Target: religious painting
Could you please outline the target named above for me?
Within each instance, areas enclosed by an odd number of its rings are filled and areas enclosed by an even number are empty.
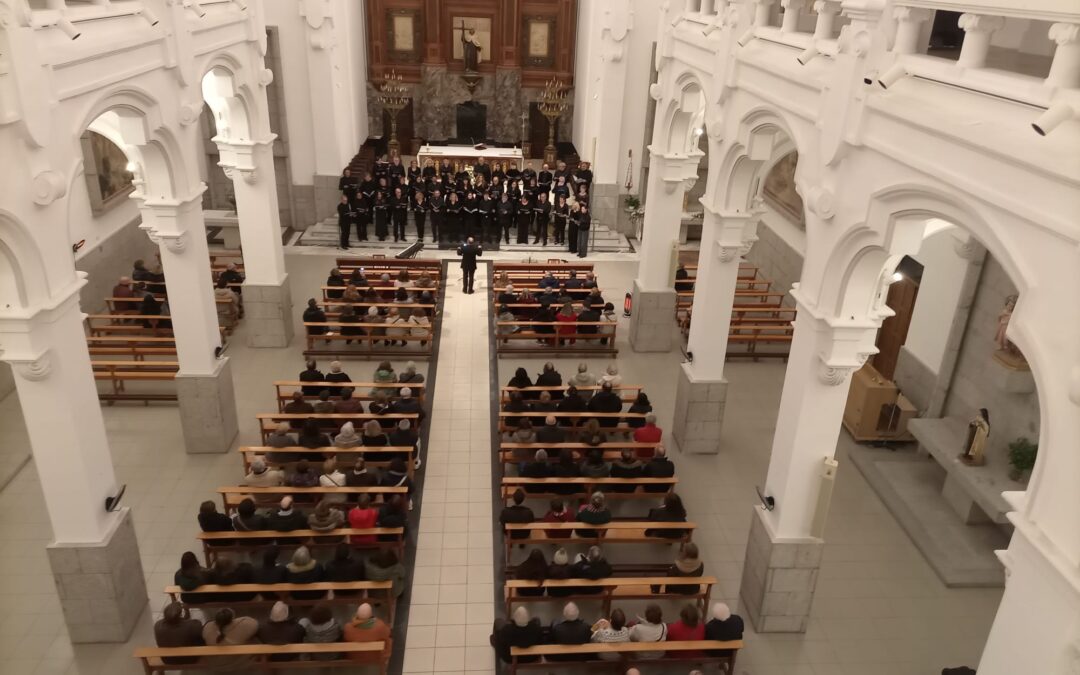
[[[546,16],[526,16],[524,22],[525,48],[522,53],[523,65],[538,67],[554,67],[555,47],[555,22],[554,17]]]
[[[492,32],[492,18],[476,17],[454,16],[452,20],[453,32],[452,48],[453,60],[464,61],[466,70],[476,70],[478,65],[483,62],[492,60],[491,48]]]
[[[388,61],[395,63],[418,63],[420,59],[420,52],[419,48],[422,42],[420,14],[418,10],[408,9],[395,9],[387,12],[386,23],[387,29]]]
[[[776,163],[766,177],[762,191],[766,202],[787,218],[801,227],[805,228],[805,220],[803,202],[796,189],[795,182],[795,175],[798,159],[798,152],[791,152]]]
[[[134,191],[133,174],[127,170],[128,159],[122,150],[104,136],[88,130],[82,138],[85,172],[92,213],[99,216],[115,207]]]

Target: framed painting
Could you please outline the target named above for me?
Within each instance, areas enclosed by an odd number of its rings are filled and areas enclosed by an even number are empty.
[[[491,46],[492,40],[492,19],[487,17],[452,16],[451,20],[453,29],[452,52],[452,60],[466,62],[466,42],[470,43],[470,58],[475,54],[476,64],[490,62],[492,58]],[[466,63],[467,69],[470,64]]]
[[[121,204],[134,190],[133,174],[127,170],[128,159],[122,150],[105,137],[92,131],[87,131],[81,139],[84,156],[85,175],[92,213],[99,216]]]
[[[420,12],[415,9],[393,9],[386,12],[387,47],[387,58],[390,63],[419,63],[421,59],[420,50],[422,43],[422,30]]]
[[[803,201],[796,189],[795,182],[795,175],[798,159],[798,152],[792,152],[779,160],[773,167],[765,179],[762,191],[765,201],[788,219],[805,229],[805,221]]]
[[[555,18],[551,16],[526,16],[524,20],[522,59],[522,65],[529,67],[553,67],[555,60]]]

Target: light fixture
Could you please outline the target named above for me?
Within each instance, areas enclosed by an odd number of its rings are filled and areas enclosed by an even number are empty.
[[[148,6],[144,6],[141,11],[141,15],[146,19],[151,26],[155,26],[159,23],[159,19],[152,11]]]
[[[126,170],[129,172],[134,173],[137,169],[137,165],[135,162],[129,161],[126,165]]]
[[[244,0],[233,0],[234,3],[239,7],[241,11],[246,11],[247,9],[247,2]]]
[[[1033,130],[1041,136],[1045,136],[1052,131],[1062,123],[1076,117],[1078,113],[1078,109],[1070,104],[1062,102],[1052,105],[1032,123]]]
[[[883,89],[887,89],[908,74],[907,68],[901,63],[896,63],[879,78],[878,83]]]
[[[721,29],[721,25],[718,23],[711,23],[707,25],[703,31],[703,33],[706,37],[710,35],[717,30]]]
[[[71,40],[75,40],[80,37],[81,33],[68,19],[62,17],[58,19],[56,24]]]
[[[891,277],[892,282],[894,283],[902,281],[904,279],[904,275],[899,271],[895,271]]]
[[[205,18],[206,12],[201,6],[198,0],[187,0],[187,8],[194,12],[199,18]]]
[[[814,44],[812,44],[797,57],[797,61],[804,66],[812,59],[819,55],[819,52]]]
[[[704,129],[700,127],[696,127],[693,132],[695,136],[699,137],[704,134]]]
[[[748,44],[754,39],[755,35],[755,30],[753,26],[752,26],[737,39],[737,42],[740,47],[744,47]]]

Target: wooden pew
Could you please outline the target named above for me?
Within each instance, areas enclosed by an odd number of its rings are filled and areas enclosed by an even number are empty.
[[[297,505],[301,507],[313,507],[319,498],[331,495],[342,495],[346,496],[365,494],[385,500],[388,496],[397,494],[406,497],[409,489],[405,487],[377,486],[371,487],[292,487],[288,486],[266,487],[236,486],[224,486],[216,489],[222,497],[223,511],[230,516],[244,498],[251,497],[259,507],[276,506],[284,496],[289,495],[296,497],[311,497],[315,500],[311,502],[300,501]],[[348,502],[333,502],[332,506],[344,508],[353,506]],[[324,534],[319,536],[335,536]]]
[[[392,339],[409,343],[425,343],[417,347],[393,345],[387,346],[383,344],[388,338],[384,335],[341,335],[340,331],[344,327],[360,328],[366,331],[374,328],[384,333],[386,325],[382,323],[343,323],[339,321],[304,322],[307,348],[303,353],[306,357],[324,357],[399,358],[403,357],[418,358],[429,357],[432,353],[434,330],[434,324],[428,326],[425,335],[413,335],[411,326],[407,324],[400,327],[406,333]],[[330,328],[333,334],[313,335],[308,329],[312,327]],[[321,342],[324,346],[328,343],[346,343],[339,348],[321,347],[316,346]],[[355,341],[355,347],[348,344]]]
[[[626,411],[617,413],[601,413],[587,412],[579,413],[557,412],[553,413],[545,412],[500,412],[498,430],[503,433],[517,428],[504,420],[524,417],[536,422],[533,426],[541,425],[547,416],[554,415],[559,421],[559,427],[572,432],[578,431],[590,418],[623,420],[630,419],[639,419],[644,420],[648,413],[631,413]],[[633,429],[621,421],[617,426],[600,428],[606,433],[613,433],[617,432],[632,433]],[[567,425],[563,422],[569,420],[572,424]]]
[[[349,654],[370,654],[381,675],[386,675],[389,656],[383,641],[360,643],[347,642],[329,643],[305,643],[281,645],[269,645],[261,644],[172,648],[148,647],[139,648],[134,651],[134,657],[140,661],[146,675],[163,674],[172,671],[202,671],[208,667],[213,669],[214,657],[249,657],[252,661],[252,669],[259,671],[291,670],[301,668],[355,669],[363,663],[348,658]],[[270,657],[288,655],[298,657],[319,654],[341,654],[342,658],[331,660],[303,661],[271,661]],[[196,663],[189,665],[164,664],[164,658],[188,658],[197,659]]]
[[[392,258],[356,257],[354,258],[336,258],[336,267],[347,277],[351,274],[353,269],[364,268],[366,277],[378,279],[382,273],[389,273],[393,277],[402,270],[406,270],[411,278],[418,278],[421,272],[426,271],[433,280],[441,277],[441,261],[428,259],[415,259],[403,260]]]
[[[278,423],[299,420],[314,419],[320,422],[320,427],[324,430],[331,428],[339,429],[346,422],[351,421],[358,427],[370,420],[381,421],[389,421],[392,426],[399,423],[401,419],[409,419],[414,429],[418,429],[419,413],[389,413],[383,414],[361,413],[260,413],[256,416],[259,423],[264,444],[269,436],[276,428]]]
[[[520,392],[528,398],[530,393],[538,397],[541,392],[547,391],[553,394],[557,392],[565,392],[570,384],[562,386],[536,386],[519,388],[506,386],[500,388],[500,404],[509,401],[511,392]],[[622,393],[621,400],[626,404],[633,403],[645,387],[641,385],[619,385],[612,390]],[[578,391],[590,395],[601,390],[602,386],[597,385],[593,386],[577,386]]]
[[[558,462],[562,450],[568,450],[574,453],[578,460],[594,448],[602,451],[604,460],[610,462],[620,460],[622,448],[634,450],[644,449],[655,450],[661,443],[607,442],[594,447],[584,443],[518,443],[502,442],[499,450],[500,464],[505,474],[505,465],[515,465],[522,461],[531,461],[537,450],[544,449],[548,454],[548,462],[554,464]]]
[[[545,273],[550,271],[556,274],[561,273],[568,274],[571,270],[581,273],[593,271],[594,267],[593,263],[575,262],[510,262],[498,261],[493,264],[495,274],[505,271],[509,273],[516,272],[536,272]]]
[[[514,675],[518,669],[550,668],[569,668],[587,665],[590,673],[598,672],[625,673],[630,666],[637,665],[647,666],[659,663],[678,664],[677,671],[667,670],[663,672],[682,672],[695,663],[717,663],[721,675],[734,675],[735,653],[743,647],[743,640],[725,641],[702,640],[696,641],[636,642],[616,643],[593,643],[578,645],[540,645],[526,648],[510,647],[512,661],[508,671]],[[549,655],[569,655],[574,654],[591,655],[601,653],[619,655],[617,660],[596,660],[565,662],[550,662],[543,660],[536,662],[520,661],[524,658],[545,657]],[[654,653],[664,651],[665,657],[658,659],[642,659],[639,655],[643,653]],[[680,652],[695,652],[707,650],[703,656],[683,656]],[[712,655],[707,652],[717,650],[733,650],[730,654]]]
[[[310,456],[309,463],[317,464],[330,455],[338,456],[338,468],[344,472],[350,468],[358,456],[363,456],[368,467],[379,468],[387,468],[391,462],[386,457],[405,456],[407,473],[411,480],[414,476],[413,455],[415,451],[412,446],[359,446],[352,448],[339,448],[332,446],[311,449],[298,446],[275,448],[267,446],[245,446],[237,449],[242,455],[245,475],[250,469],[251,463],[255,457],[264,457],[268,453],[275,453]],[[295,463],[275,461],[266,459],[267,464],[279,468],[295,469]]]
[[[160,326],[157,322],[170,321],[174,318],[168,315],[98,314],[92,314],[86,316],[86,327],[90,337],[98,337],[114,335],[122,335],[144,337],[161,337],[174,338],[172,326]],[[223,337],[229,334],[229,329],[219,326],[219,331]],[[150,328],[143,325],[143,320],[154,322]]]
[[[584,523],[558,523],[536,522],[524,524],[504,524],[504,537],[505,561],[508,566],[514,545],[547,544],[562,546],[569,544],[599,545],[618,544],[665,544],[684,543],[690,541],[697,524],[690,522],[614,521],[601,525],[588,525]],[[678,530],[680,536],[676,537],[645,536],[645,530]],[[548,537],[547,532],[571,532],[569,537]],[[527,536],[519,538],[508,536],[515,532],[526,532]],[[581,535],[588,532],[588,536]]]
[[[602,354],[617,355],[618,351],[615,345],[617,322],[574,322],[572,326],[595,326],[599,333],[584,333],[576,332],[563,335],[534,332],[533,328],[538,325],[550,326],[556,329],[567,324],[556,322],[540,322],[524,320],[495,322],[497,354],[511,354],[517,356],[548,357],[552,354]],[[607,338],[607,344],[600,344],[600,338]],[[537,344],[538,339],[546,341],[543,345]]]
[[[244,584],[223,585],[205,584],[192,591],[185,591],[178,586],[170,585],[165,587],[164,593],[170,596],[171,601],[199,607],[272,606],[280,597],[276,594],[289,594],[287,602],[291,605],[312,605],[323,602],[342,605],[356,605],[366,602],[387,607],[388,624],[393,625],[395,612],[396,598],[392,592],[393,581],[356,581],[352,582],[314,582],[310,583]],[[237,593],[256,593],[255,597],[249,600],[214,600],[213,595],[230,595]],[[309,592],[326,591],[333,594],[317,599],[303,599],[292,596],[292,592]],[[357,591],[356,595],[338,595],[336,591]],[[191,599],[192,594],[200,597],[197,601]],[[181,595],[189,596],[187,600],[182,600]]]
[[[426,383],[385,383],[363,382],[306,382],[290,380],[288,381],[274,381],[279,408],[279,412],[283,412],[284,405],[291,401],[293,393],[300,391],[304,387],[320,387],[334,391],[346,387],[352,387],[354,391],[352,397],[362,401],[375,400],[371,393],[372,389],[383,390],[390,395],[390,400],[397,400],[401,389],[407,387],[412,391],[412,397],[423,402],[426,391]],[[305,400],[317,400],[319,396],[311,395],[304,395]]]
[[[525,490],[527,498],[535,499],[560,497],[567,498],[578,497],[584,499],[596,491],[603,492],[607,500],[642,499],[659,499],[672,491],[679,482],[676,477],[666,478],[589,478],[583,477],[565,478],[559,477],[547,478],[503,477],[501,483],[501,496],[503,500],[510,500],[518,488]],[[529,488],[536,488],[545,486],[573,486],[576,490],[568,495],[552,491],[530,492]],[[663,486],[667,488],[664,492],[645,492],[638,489],[646,486]],[[617,488],[627,488],[633,486],[633,491],[625,492],[617,491]]]
[[[704,617],[713,586],[718,582],[714,576],[690,577],[679,577],[677,583],[669,576],[654,576],[636,577],[612,577],[601,579],[547,579],[542,581],[507,579],[504,585],[505,608],[507,617],[511,615],[514,604],[600,600],[602,604],[601,616],[610,616],[613,600],[650,599],[655,597],[680,600],[696,600]],[[601,593],[575,594],[554,596],[548,595],[522,595],[521,591],[540,588],[549,589],[575,588],[578,587],[602,588]],[[668,591],[666,586],[687,586],[698,585],[698,592],[689,594]],[[653,586],[662,587],[656,592],[651,591]]]
[[[130,382],[143,382],[174,381],[180,367],[177,361],[150,361],[134,359],[125,361],[103,361],[99,360],[91,362],[95,380],[110,382],[111,392],[99,392],[99,399],[111,403],[116,401],[135,400],[143,401],[147,405],[152,401],[176,401],[178,395],[174,392],[133,392],[128,390],[126,385]]]
[[[232,553],[255,554],[265,549],[272,540],[279,549],[289,550],[304,546],[310,549],[335,549],[343,537],[360,536],[375,536],[377,540],[369,542],[353,542],[347,539],[353,549],[362,550],[392,548],[397,552],[399,559],[403,560],[405,541],[405,529],[399,528],[339,528],[330,533],[324,533],[311,530],[295,530],[287,532],[267,531],[225,532],[200,532],[195,537],[202,543],[205,565],[211,567],[220,553]]]
[[[794,327],[790,322],[780,325],[772,323],[747,323],[741,322],[730,325],[729,332],[727,356],[732,357],[749,357],[756,361],[762,358],[788,358],[790,346],[794,333]],[[782,349],[775,351],[762,351],[757,348],[761,345],[780,345]]]

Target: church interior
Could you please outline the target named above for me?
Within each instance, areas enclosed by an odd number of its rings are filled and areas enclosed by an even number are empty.
[[[777,675],[1066,675],[1080,672],[1080,228],[1080,7],[1067,0],[363,0],[0,0],[0,285],[0,508],[13,517],[0,523],[0,675],[112,675],[173,672],[562,673]]]

